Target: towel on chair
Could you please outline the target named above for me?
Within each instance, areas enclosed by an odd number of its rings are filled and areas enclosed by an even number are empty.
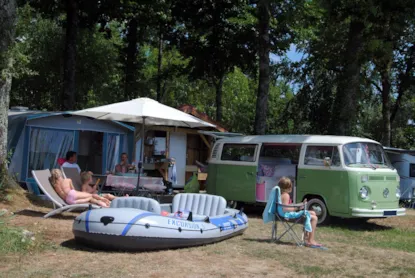
[[[308,232],[312,232],[311,220],[311,216],[309,212],[305,210],[300,210],[302,211],[294,212],[284,212],[283,216],[282,214],[281,216],[285,218],[292,219],[296,219],[300,217],[305,214],[306,219],[304,225],[304,229]]]
[[[271,191],[269,197],[269,199],[263,212],[263,222],[266,223],[273,221],[275,216],[274,215],[276,207],[276,202],[275,197],[276,199],[276,193],[277,187],[274,187]]]
[[[278,189],[278,203],[282,205],[281,199],[281,195],[279,191],[279,188],[280,187],[276,186],[271,190],[268,201],[263,213],[263,223],[267,223],[274,220],[274,215],[276,208],[276,193]],[[295,219],[305,214],[306,219],[304,225],[305,230],[308,232],[312,232],[311,220],[311,216],[309,212],[305,210],[300,211],[296,212],[284,212],[280,206],[279,208],[279,212],[278,213],[281,217],[291,219]]]

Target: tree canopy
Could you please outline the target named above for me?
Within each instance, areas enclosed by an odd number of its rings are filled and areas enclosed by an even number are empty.
[[[293,133],[354,135],[372,138],[392,147],[415,148],[415,142],[415,2],[408,0],[386,1],[331,0],[291,1],[268,0],[248,1],[213,0],[95,1],[70,0],[64,2],[31,0],[18,2],[18,17],[14,47],[6,53],[16,61],[12,69],[13,77],[10,93],[10,106],[20,105],[50,111],[85,108],[144,96],[153,98],[174,107],[189,103],[219,121],[231,131],[249,134],[256,133],[266,134]],[[298,60],[291,60],[293,46],[297,51]]]

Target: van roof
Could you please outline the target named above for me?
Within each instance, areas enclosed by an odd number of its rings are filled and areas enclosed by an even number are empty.
[[[217,142],[232,143],[262,143],[267,142],[274,143],[294,143],[298,144],[302,143],[319,144],[345,144],[355,142],[364,142],[380,144],[378,142],[370,139],[357,137],[344,136],[322,135],[255,135],[253,136],[240,136],[221,139]]]
[[[386,152],[402,154],[407,154],[415,156],[415,151],[413,148],[412,150],[408,149],[404,149],[389,147],[384,147],[384,149]]]

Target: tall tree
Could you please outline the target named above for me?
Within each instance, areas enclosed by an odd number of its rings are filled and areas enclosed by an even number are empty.
[[[0,0],[0,183],[4,183],[7,156],[7,141],[8,119],[9,95],[12,79],[11,72],[12,62],[10,54],[10,49],[14,41],[14,37],[16,14],[16,2],[13,0]]]
[[[311,2],[300,0],[287,1],[277,0],[258,0],[256,4],[257,32],[259,38],[255,41],[258,43],[259,69],[259,79],[257,91],[256,110],[254,128],[255,134],[264,134],[268,131],[267,124],[268,104],[270,83],[273,78],[279,79],[281,74],[280,70],[283,63],[282,61],[274,61],[270,62],[270,54],[283,56],[289,48],[291,44],[298,42],[302,35],[308,27],[305,20],[307,12],[314,9]]]
[[[61,94],[56,92],[62,87],[62,79],[63,53],[65,41],[65,32],[56,20],[43,17],[30,6],[26,5],[18,9],[18,23],[16,27],[16,38],[18,38],[14,53],[20,53],[16,55],[15,72],[10,96],[11,106],[26,106],[32,109],[55,111],[61,109],[62,99]],[[123,44],[120,32],[120,24],[112,22],[103,29],[96,25],[90,28],[83,28],[79,30],[77,42],[76,85],[76,109],[81,109],[89,105],[97,105],[124,100],[121,93],[123,86],[121,80],[123,75],[119,55],[119,50]],[[25,62],[24,68],[20,69]],[[107,35],[112,33],[112,36]]]
[[[413,69],[415,60],[415,37],[413,33],[415,22],[413,18],[415,11],[415,5],[413,1],[407,0],[388,1],[384,0],[376,3],[377,12],[373,14],[371,20],[372,22],[370,30],[370,42],[368,46],[367,54],[372,56],[373,64],[375,65],[374,76],[379,76],[377,80],[370,81],[379,92],[382,100],[382,124],[381,141],[384,146],[391,146],[391,138],[392,124],[400,107],[402,98],[412,86],[414,81]],[[396,101],[394,95],[396,95]]]
[[[134,16],[128,22],[127,30],[126,31],[126,35],[127,45],[125,49],[126,54],[125,67],[125,83],[124,96],[125,100],[132,98],[136,92],[136,88],[135,84],[136,84],[137,58],[138,48],[137,50],[138,36],[138,21]]]
[[[254,66],[256,50],[255,39],[255,25],[256,21],[251,12],[251,7],[244,1],[218,0],[182,0],[176,2],[172,9],[172,13],[177,22],[175,32],[178,41],[177,43],[183,56],[190,59],[189,66],[190,74],[193,79],[204,79],[215,88],[216,96],[216,120],[220,121],[223,115],[222,96],[224,80],[227,74],[233,70],[236,65],[243,70],[253,70]]]
[[[362,54],[365,42],[365,29],[367,26],[367,19],[371,5],[370,1],[366,1],[357,7],[354,0],[333,1],[328,0],[328,15],[331,20],[331,24],[338,22],[347,22],[347,34],[345,46],[342,55],[341,72],[339,76],[337,91],[335,97],[333,113],[329,129],[330,133],[338,135],[349,135],[353,134],[357,122],[358,106],[361,95],[361,87],[360,89],[361,80],[360,76],[361,68],[365,61],[365,58]]]
[[[92,1],[70,0],[61,1],[47,0],[29,0],[30,5],[42,14],[43,17],[52,19],[60,23],[65,31],[65,41],[63,53],[63,66],[61,104],[61,109],[66,110],[72,110],[76,108],[76,100],[77,96],[76,87],[76,69],[77,45],[79,29],[94,28],[97,23],[103,21],[107,17],[109,0],[105,1],[91,0]],[[117,9],[119,6],[113,6],[112,9]],[[62,15],[64,15],[65,20],[62,20]],[[117,3],[111,3],[114,5]]]
[[[63,82],[63,89],[62,108],[66,111],[70,110],[74,110],[75,105],[76,83],[76,75],[75,77],[76,69],[76,49],[78,29],[79,14],[79,7],[78,0],[66,0],[66,24],[65,47],[64,53]]]
[[[257,5],[258,15],[259,46],[258,50],[259,54],[259,81],[257,97],[255,122],[254,127],[255,127],[254,134],[265,134],[266,130],[266,120],[268,108],[269,85],[270,81],[270,40],[269,36],[270,14],[270,0],[260,0]]]

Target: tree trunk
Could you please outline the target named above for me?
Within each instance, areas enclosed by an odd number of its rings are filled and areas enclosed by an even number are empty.
[[[75,106],[75,99],[76,85],[75,81],[76,69],[76,46],[78,26],[78,11],[79,9],[77,0],[66,0],[66,37],[64,55],[64,65],[63,88],[62,109],[65,111],[74,110]]]
[[[11,87],[12,78],[11,78],[10,74],[6,74],[6,76],[2,77],[0,75],[0,169],[0,174],[5,165],[7,164],[3,164],[7,161],[7,153],[8,155],[7,146],[7,141],[8,119],[9,100],[10,101],[9,95]],[[1,184],[1,177],[0,182]]]
[[[138,38],[137,35],[138,23],[136,19],[132,18],[129,23],[128,27],[127,40],[128,44],[127,49],[127,55],[125,73],[125,87],[124,96],[125,100],[129,100],[132,97],[136,95],[134,94],[135,88],[135,73],[136,69],[137,47]]]
[[[399,75],[398,96],[394,106],[392,110],[390,121],[392,123],[394,121],[401,104],[402,98],[405,93],[410,89],[414,81],[413,73],[415,65],[415,43],[414,43],[409,50],[408,57],[406,61],[406,67],[405,72]]]
[[[157,97],[156,95],[157,101],[159,101],[160,102],[162,98],[162,91],[161,93],[162,88],[161,84],[162,80],[162,64],[163,46],[163,36],[161,24],[160,25],[159,35],[158,54],[158,63],[157,82]]]
[[[8,120],[8,112],[10,96],[10,91],[12,78],[9,72],[10,68],[12,65],[8,51],[12,44],[14,39],[14,35],[16,16],[16,4],[14,0],[0,0],[0,183],[4,183],[5,174],[7,170],[7,142]]]
[[[269,28],[270,20],[270,5],[268,0],[262,0],[258,3],[259,27],[259,81],[257,94],[256,111],[254,130],[254,134],[265,134],[266,130],[266,122],[268,106],[269,89],[270,77],[270,61],[269,57],[270,51]]]
[[[364,25],[362,22],[356,21],[351,21],[349,28],[349,34],[344,55],[343,70],[340,76],[337,92],[334,103],[334,113],[330,124],[329,131],[331,134],[340,135],[352,135],[353,131],[356,126],[358,109],[357,108],[360,97],[360,82],[361,60],[360,55],[362,50],[364,37],[363,38]]]
[[[392,61],[390,59],[385,66],[383,70],[380,71],[382,83],[382,126],[383,124],[382,133],[382,138],[381,142],[383,146],[390,146],[391,132],[391,125],[390,116],[391,112],[390,108],[390,94],[391,88],[390,73],[391,65]]]
[[[219,122],[222,120],[222,114],[223,110],[222,103],[222,90],[223,88],[224,74],[219,80],[217,84],[215,84],[216,92],[216,121]]]

